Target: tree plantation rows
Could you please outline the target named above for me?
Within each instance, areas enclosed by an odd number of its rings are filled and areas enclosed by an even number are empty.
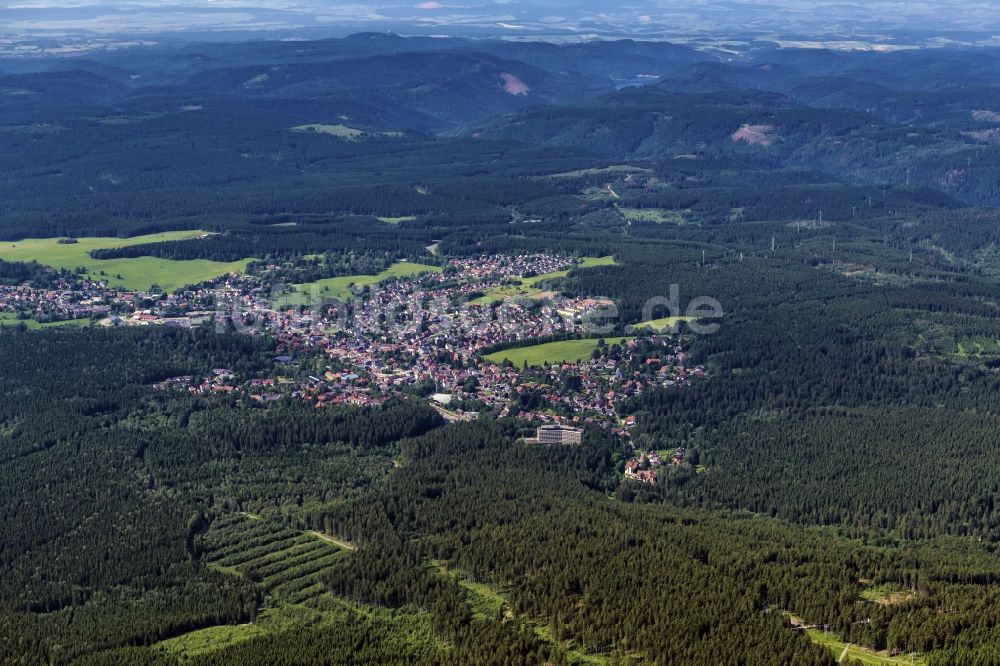
[[[182,372],[198,373],[220,366],[248,372],[270,362],[267,350],[244,338],[160,330],[146,331],[56,331],[44,336],[12,332],[0,334],[3,458],[3,500],[17,518],[2,522],[0,568],[3,572],[0,654],[24,663],[63,662],[108,646],[148,643],[205,626],[243,621],[263,599],[250,581],[211,570],[197,560],[192,539],[210,512],[300,506],[346,498],[380,477],[390,466],[387,445],[406,435],[418,434],[440,423],[434,411],[410,405],[391,406],[382,411],[328,410],[319,413],[300,407],[248,414],[230,402],[162,396],[148,383]],[[69,372],[77,381],[64,381]]]

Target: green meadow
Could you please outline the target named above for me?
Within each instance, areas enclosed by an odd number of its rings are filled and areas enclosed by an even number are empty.
[[[557,341],[524,347],[513,348],[490,354],[484,357],[488,361],[499,364],[506,360],[519,367],[526,363],[530,366],[543,366],[547,364],[581,361],[590,359],[593,352],[598,346],[599,338]],[[627,337],[605,338],[607,345],[619,344],[632,339]]]
[[[377,275],[358,275],[330,278],[308,283],[294,285],[294,290],[278,298],[275,304],[278,307],[282,307],[311,304],[313,298],[346,300],[352,297],[355,291],[388,279],[409,277],[430,272],[442,272],[442,267],[412,263],[405,260],[394,264]]]
[[[848,644],[831,632],[825,632],[819,629],[809,629],[805,631],[813,642],[827,647],[838,663],[849,660],[853,663],[860,663],[866,666],[924,666],[927,662],[924,656],[908,655],[891,656],[885,651],[878,652],[852,644]]]
[[[512,284],[496,287],[489,290],[481,297],[472,301],[473,304],[486,305],[517,297],[535,298],[545,292],[541,285],[547,282],[565,277],[574,269],[614,265],[614,259],[611,255],[603,257],[584,257],[574,267],[565,270],[552,272],[521,279],[518,284]]]
[[[29,330],[36,330],[48,328],[70,326],[88,326],[92,321],[88,318],[76,319],[53,322],[39,322],[32,319],[24,320],[19,319],[15,313],[0,313],[0,328],[7,327],[15,327],[23,323]]]
[[[583,646],[572,640],[559,641],[553,634],[549,626],[538,621],[534,621],[523,615],[514,616],[512,605],[505,590],[498,586],[476,581],[464,571],[452,568],[442,561],[432,559],[430,566],[439,573],[455,581],[465,590],[474,618],[481,621],[502,618],[506,622],[514,622],[531,629],[538,638],[564,652],[567,663],[571,666],[604,666],[610,662],[606,655],[588,653]]]
[[[113,249],[141,244],[192,239],[206,234],[203,230],[168,232],[128,238],[94,237],[79,238],[76,243],[60,243],[57,238],[31,239],[0,243],[0,260],[27,262],[34,261],[57,269],[71,269],[82,268],[94,279],[107,279],[109,284],[133,290],[145,291],[155,284],[169,292],[186,285],[200,282],[233,272],[243,272],[251,259],[245,259],[234,262],[219,262],[207,260],[189,260],[177,261],[152,257],[109,259],[95,259],[88,254],[92,250]]]
[[[666,317],[633,324],[633,329],[650,329],[656,332],[665,332],[674,330],[678,327],[680,323],[684,323],[693,321],[697,318],[689,316],[676,316],[672,317]]]
[[[618,210],[629,222],[651,222],[659,224],[684,224],[689,222],[688,215],[692,212],[688,210],[684,211],[658,208],[618,208]]]
[[[477,619],[486,620],[502,617],[509,608],[509,603],[503,592],[495,587],[475,580],[463,571],[449,567],[445,561],[432,560],[430,564],[432,568],[440,573],[453,579],[466,590],[473,613]]]
[[[976,356],[992,356],[1000,354],[1000,340],[981,339],[966,339],[956,342],[956,354],[961,357]]]

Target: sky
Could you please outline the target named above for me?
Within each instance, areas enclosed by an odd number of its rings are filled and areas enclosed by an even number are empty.
[[[752,31],[792,34],[855,33],[880,35],[902,30],[951,30],[1000,31],[1000,3],[994,0],[620,0],[609,2],[590,0],[137,0],[118,2],[92,0],[0,0],[0,36],[110,35],[229,31],[344,34],[359,30],[391,30],[405,34],[481,34],[540,35],[635,34]]]

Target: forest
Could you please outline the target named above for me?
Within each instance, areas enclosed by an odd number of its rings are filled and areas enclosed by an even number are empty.
[[[201,327],[0,328],[0,664],[705,664],[830,664],[850,661],[814,639],[817,629],[889,663],[1000,664],[1000,421],[1000,269],[996,134],[1000,121],[996,51],[837,53],[754,43],[734,56],[680,45],[627,41],[569,45],[369,35],[317,42],[189,45],[96,53],[92,59],[20,59],[0,67],[0,239],[13,245],[27,238],[131,237],[163,230],[205,230],[205,237],[92,250],[91,259],[251,260],[246,279],[286,284],[381,273],[400,260],[441,268],[457,258],[546,253],[563,259],[613,256],[613,264],[571,268],[545,288],[563,296],[611,299],[618,313],[608,337],[652,335],[636,323],[672,315],[663,300],[676,288],[681,305],[709,296],[724,309],[715,333],[676,332],[688,367],[702,366],[705,380],[654,389],[616,401],[618,418],[636,417],[627,435],[587,422],[581,447],[524,446],[516,441],[539,424],[509,417],[450,423],[424,399],[433,381],[377,406],[316,405],[300,399],[253,400],[247,391],[197,392],[193,378],[225,373],[239,389],[299,371],[324,375],[331,361],[274,337]],[[35,262],[0,262],[0,289],[68,289],[77,274],[49,267]],[[651,486],[625,478],[625,465],[639,450],[685,451]],[[501,74],[515,74],[532,90],[524,96],[503,93]],[[492,344],[482,354],[558,337]],[[642,87],[619,84],[639,72],[657,79]]]

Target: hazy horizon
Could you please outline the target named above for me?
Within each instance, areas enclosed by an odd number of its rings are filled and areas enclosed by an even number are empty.
[[[857,36],[880,39],[913,32],[947,33],[960,30],[985,35],[1000,30],[1000,10],[988,2],[969,3],[950,0],[939,2],[846,2],[790,0],[727,0],[627,2],[612,7],[602,2],[568,2],[564,0],[411,0],[407,2],[323,2],[316,0],[283,0],[267,3],[244,0],[147,0],[114,4],[87,0],[22,0],[0,7],[0,35],[9,38],[48,38],[185,33],[271,33],[286,36],[336,36],[359,30],[389,30],[411,34],[458,34],[528,36],[560,35],[637,35],[751,32],[783,34]]]

